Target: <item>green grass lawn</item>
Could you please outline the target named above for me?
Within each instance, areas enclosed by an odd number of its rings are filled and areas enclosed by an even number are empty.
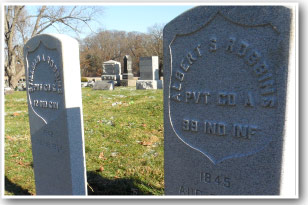
[[[88,195],[162,195],[164,191],[163,146],[163,101],[162,90],[135,90],[135,88],[125,87],[116,87],[115,91],[105,91],[93,90],[90,88],[82,88],[85,144],[88,190]],[[26,96],[26,92],[16,92],[5,96],[5,195],[35,195],[35,188],[31,148],[29,123]]]

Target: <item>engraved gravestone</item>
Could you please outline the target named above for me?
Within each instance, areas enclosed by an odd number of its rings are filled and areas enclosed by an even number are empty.
[[[152,56],[150,57],[140,57],[139,65],[140,71],[140,77],[138,81],[136,83],[136,89],[162,89],[162,82],[163,81],[159,80],[159,71],[158,67],[159,65],[159,61],[158,56]]]
[[[123,80],[120,81],[120,85],[123,86],[136,86],[136,80],[134,78],[132,66],[132,59],[130,55],[125,55],[123,59],[123,63],[124,67],[122,76]]]
[[[280,187],[280,176],[282,157],[282,147],[285,115],[290,25],[290,9],[280,6],[200,6],[187,11],[170,22],[165,26],[163,35],[164,39],[164,85],[165,161],[165,195],[278,195]]]
[[[123,59],[124,64],[123,79],[133,79],[132,64],[132,60],[131,56],[127,55],[125,55]]]
[[[32,147],[33,163],[35,177],[36,191],[36,195],[86,195],[86,177],[83,128],[81,88],[80,81],[79,48],[76,40],[64,35],[54,34],[43,34],[31,38],[24,47],[28,105],[30,127]]]
[[[159,79],[158,72],[158,56],[152,56],[150,57],[140,57],[139,65],[140,69],[140,80],[157,80]]]
[[[104,80],[108,81],[113,80],[116,85],[119,85],[121,78],[122,80],[121,69],[121,63],[113,60],[110,60],[103,63],[103,72],[101,78],[104,82]]]

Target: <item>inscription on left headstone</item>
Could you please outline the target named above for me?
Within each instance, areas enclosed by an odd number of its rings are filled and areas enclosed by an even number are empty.
[[[83,126],[80,76],[79,53],[78,43],[76,40],[64,35],[52,34],[43,34],[31,38],[24,47],[24,51],[28,105],[34,170],[37,195],[86,195],[86,177]]]

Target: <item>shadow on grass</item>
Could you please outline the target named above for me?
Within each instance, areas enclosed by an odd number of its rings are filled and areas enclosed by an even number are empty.
[[[31,195],[27,189],[24,189],[20,186],[16,184],[11,181],[5,176],[5,190],[14,194],[15,195]]]
[[[87,172],[88,190],[88,195],[153,195],[156,193],[162,192],[162,189],[160,189],[156,187],[147,185],[147,184],[137,179],[129,178],[108,179],[101,176],[98,172],[93,171],[89,171]]]
[[[163,190],[154,186],[150,186],[140,180],[131,178],[108,179],[101,176],[98,172],[92,171],[87,171],[88,191],[88,195],[152,195],[163,192]],[[5,176],[5,190],[16,195],[31,195],[27,189],[25,189],[18,185],[14,183]]]

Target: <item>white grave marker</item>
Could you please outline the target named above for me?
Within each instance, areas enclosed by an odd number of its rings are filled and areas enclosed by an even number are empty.
[[[80,75],[79,52],[78,42],[74,39],[64,35],[55,34],[43,34],[31,38],[24,47],[24,53],[27,84],[27,94],[32,147],[33,160],[36,189],[36,195],[87,195],[84,143],[82,109],[82,103]]]

